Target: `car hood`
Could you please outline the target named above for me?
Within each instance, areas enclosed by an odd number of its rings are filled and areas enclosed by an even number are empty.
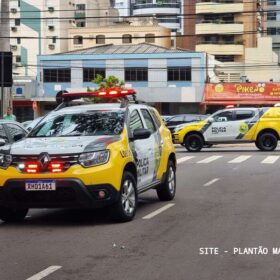
[[[15,155],[37,155],[43,153],[43,152],[55,155],[79,153],[96,151],[106,149],[108,145],[121,139],[121,136],[84,136],[80,137],[74,136],[76,137],[66,137],[28,138],[22,140],[18,142],[11,145],[10,150],[10,154]]]

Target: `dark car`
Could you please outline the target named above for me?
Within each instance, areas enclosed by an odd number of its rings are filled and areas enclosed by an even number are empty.
[[[13,121],[4,120],[0,120],[0,146],[3,146],[7,144],[15,142],[25,137],[28,133],[28,132],[20,123]]]
[[[194,114],[182,114],[174,116],[166,121],[166,125],[172,133],[173,133],[176,126],[182,124],[193,122],[197,122],[205,119],[209,116],[206,115]]]

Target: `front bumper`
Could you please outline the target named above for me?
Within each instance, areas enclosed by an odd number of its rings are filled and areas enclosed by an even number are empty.
[[[7,181],[3,187],[0,187],[0,205],[2,206],[14,208],[98,208],[110,205],[116,202],[119,196],[119,192],[110,184],[98,185],[84,185],[79,179],[53,179],[56,183],[56,191],[25,191],[25,184],[26,180],[22,179],[12,179]],[[98,192],[102,190],[106,193],[105,198],[99,199]]]

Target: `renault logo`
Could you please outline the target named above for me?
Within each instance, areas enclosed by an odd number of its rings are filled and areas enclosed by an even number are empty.
[[[51,160],[51,159],[48,153],[41,153],[38,160],[41,164],[42,167],[45,168],[49,165],[48,164]]]

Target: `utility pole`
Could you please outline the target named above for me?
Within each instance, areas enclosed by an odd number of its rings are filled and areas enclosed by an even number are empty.
[[[10,38],[9,40],[10,34],[9,13],[9,0],[0,0],[1,2],[1,6],[0,33],[0,52],[10,52]],[[9,103],[11,103],[11,99],[10,88],[5,88],[2,82],[1,87],[1,117],[3,118],[4,113],[6,108],[10,105],[13,105]],[[2,64],[4,63],[4,59],[2,59]],[[1,65],[2,69],[4,69],[3,65]],[[3,75],[3,70],[2,72],[2,77]],[[7,38],[2,38],[5,37]]]

